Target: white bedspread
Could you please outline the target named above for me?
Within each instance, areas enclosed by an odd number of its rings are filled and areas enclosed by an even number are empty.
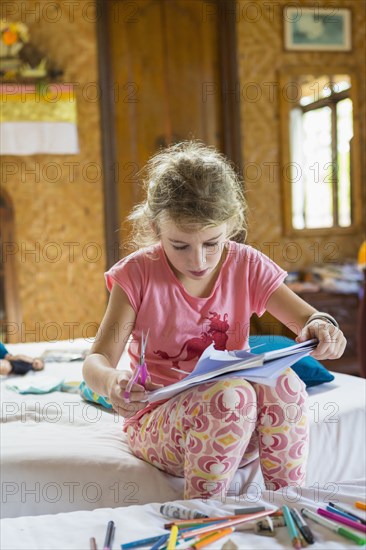
[[[106,507],[114,508],[180,499],[183,495],[183,479],[171,476],[136,458],[129,450],[122,429],[123,419],[94,405],[85,403],[78,394],[55,392],[44,395],[21,395],[5,388],[5,380],[1,381],[2,419],[1,435],[2,487],[1,516],[5,518],[85,510]],[[311,443],[307,479],[307,486],[317,490],[333,491],[335,484],[343,480],[364,478],[365,474],[366,453],[365,446],[365,410],[366,388],[364,380],[337,373],[335,382],[310,390]],[[263,481],[257,461],[236,472],[231,488],[231,495],[260,491],[263,487]],[[81,362],[46,365],[46,373],[64,376],[65,380],[81,380]],[[37,354],[45,349],[45,343],[8,346],[11,352]],[[83,341],[76,341],[63,346],[78,348]],[[60,342],[46,345],[47,349],[60,348]],[[42,373],[29,373],[29,377],[39,377]],[[126,357],[122,357],[120,365],[126,364]]]
[[[34,517],[23,517],[15,519],[4,519],[0,522],[1,532],[1,550],[89,550],[90,537],[95,537],[99,549],[103,548],[104,538],[108,521],[114,520],[116,527],[113,550],[120,550],[120,544],[165,533],[163,525],[170,520],[166,520],[159,513],[160,504],[155,503],[142,506],[131,506],[127,508],[108,508]],[[234,514],[234,508],[264,504],[268,509],[286,504],[300,509],[305,506],[313,510],[324,505],[330,498],[351,507],[355,501],[361,498],[365,499],[365,483],[360,481],[338,483],[332,496],[328,490],[308,488],[297,491],[290,489],[273,493],[264,491],[259,498],[251,499],[247,498],[227,499],[223,502],[211,499],[205,503],[198,500],[178,501],[175,503],[199,510],[208,515],[219,516]],[[207,550],[219,550],[229,538],[242,550],[275,550],[292,548],[286,527],[277,528],[275,538],[260,536],[248,531],[237,532],[207,547]],[[320,526],[308,521],[316,538],[316,543],[309,548],[317,550],[361,548],[347,539]]]

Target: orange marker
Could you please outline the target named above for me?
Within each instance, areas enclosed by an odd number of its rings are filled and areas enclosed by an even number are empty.
[[[366,510],[366,503],[361,501],[356,501],[355,504],[356,508],[363,510]]]

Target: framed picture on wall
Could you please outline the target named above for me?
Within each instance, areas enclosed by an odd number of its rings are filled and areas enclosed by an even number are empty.
[[[284,7],[283,14],[284,36],[284,50],[293,51],[350,51],[352,46],[351,35],[351,10],[335,7],[327,7],[321,8],[317,6],[311,7],[294,6]]]

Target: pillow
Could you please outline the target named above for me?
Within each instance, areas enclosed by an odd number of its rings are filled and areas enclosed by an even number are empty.
[[[306,356],[297,362],[291,367],[306,385],[306,387],[310,387],[322,384],[334,380],[334,376],[314,358],[311,356]],[[287,337],[274,335],[254,335],[249,337],[249,345],[252,353],[261,353],[291,346],[297,343],[292,339]]]
[[[86,401],[94,403],[96,403],[107,409],[112,409],[112,406],[108,398],[109,397],[104,397],[99,395],[88,387],[85,381],[82,381],[80,384],[79,389],[81,397]]]

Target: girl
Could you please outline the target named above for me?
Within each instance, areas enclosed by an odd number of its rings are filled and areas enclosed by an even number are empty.
[[[146,392],[178,381],[191,372],[204,349],[213,342],[218,350],[247,348],[250,317],[254,313],[260,316],[267,310],[295,332],[299,342],[315,337],[320,341],[312,356],[322,359],[339,358],[345,349],[346,341],[334,318],[311,307],[285,286],[286,272],[267,257],[249,246],[231,240],[245,231],[245,204],[239,179],[227,160],[214,149],[194,140],[175,145],[155,155],[147,164],[145,184],[147,194],[145,202],[136,207],[129,218],[134,224],[134,241],[139,249],[118,262],[105,274],[110,300],[95,341],[83,367],[84,379],[91,389],[109,399],[114,409],[126,419],[124,426],[130,448],[135,455],[162,470],[185,479],[184,499],[207,498],[226,494],[236,470],[259,456],[266,487],[276,490],[291,483],[303,484],[308,452],[307,394],[303,383],[290,368],[278,378],[274,388],[235,378],[204,383],[163,402],[146,405]],[[150,329],[146,352],[146,362],[150,376],[144,387],[137,383],[133,385],[129,403],[123,396],[132,373],[115,369],[131,332],[132,338],[128,351],[133,371],[139,361],[141,337]],[[294,404],[295,416],[289,419],[289,404]]]
[[[10,354],[2,342],[0,342],[0,375],[17,374],[23,375],[32,370],[36,371],[44,369],[44,361],[40,358],[32,358],[28,356],[22,355],[14,355]]]

